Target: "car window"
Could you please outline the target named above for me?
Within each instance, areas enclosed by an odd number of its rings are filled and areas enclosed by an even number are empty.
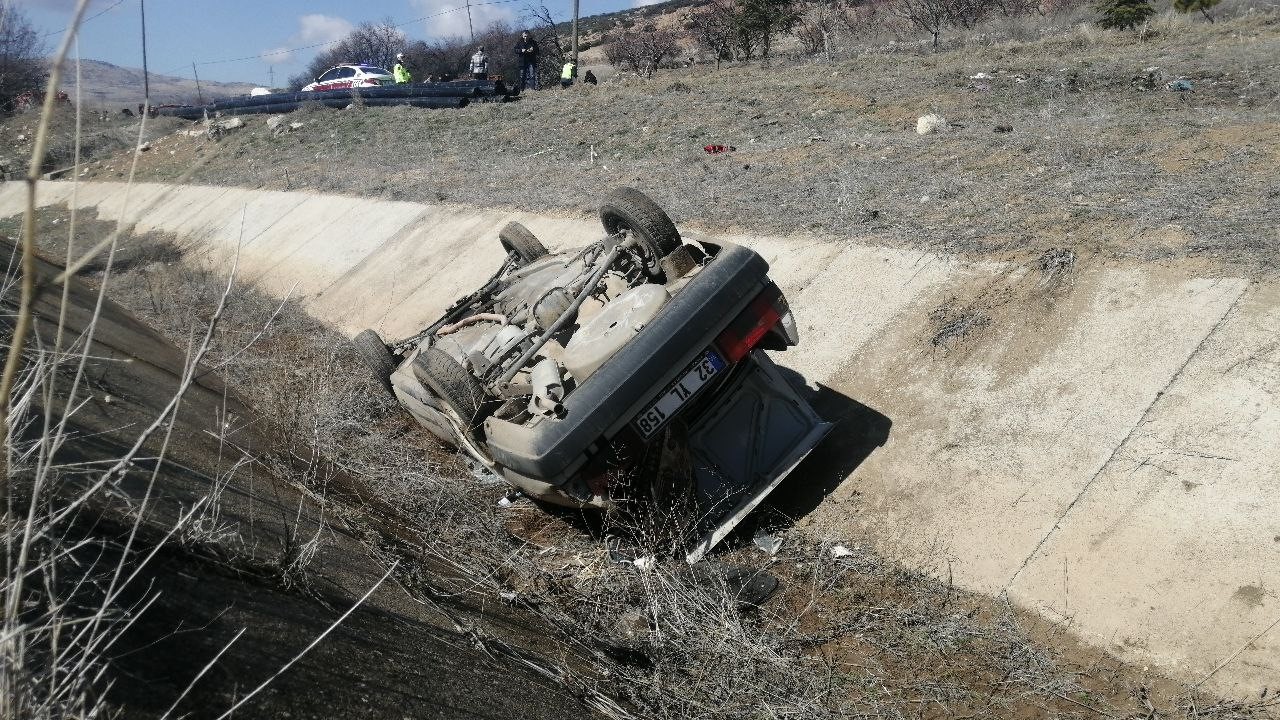
[[[341,68],[333,68],[320,75],[317,79],[317,81],[326,81],[331,80],[338,77],[338,72]]]
[[[366,74],[375,75],[390,75],[391,73],[387,70],[383,68],[375,66],[361,66],[360,70]]]
[[[336,77],[342,78],[346,78],[353,77],[357,74],[355,68],[349,67],[338,68],[338,74]]]

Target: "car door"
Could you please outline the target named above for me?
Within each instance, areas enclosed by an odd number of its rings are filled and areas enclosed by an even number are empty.
[[[340,68],[331,68],[320,75],[316,79],[307,89],[317,91],[330,89],[329,83],[337,78],[337,74]]]
[[[333,81],[328,84],[324,89],[344,89],[353,87],[355,83],[355,79],[357,72],[354,67],[337,67],[337,74]]]

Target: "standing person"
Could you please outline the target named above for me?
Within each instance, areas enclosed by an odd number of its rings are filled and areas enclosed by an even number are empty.
[[[568,88],[573,84],[573,80],[577,73],[577,69],[575,64],[571,59],[563,65],[561,73],[560,81],[562,88]]]
[[[515,50],[521,64],[520,87],[522,91],[528,89],[538,89],[537,72],[537,63],[539,52],[539,45],[532,39],[530,31],[524,31],[516,45]]]
[[[412,78],[410,73],[404,63],[404,57],[403,53],[397,53],[396,58],[396,62],[393,68],[393,74],[396,84],[406,84],[412,82]]]
[[[488,76],[487,66],[488,62],[488,57],[482,44],[471,57],[470,64],[470,70],[474,80],[486,80]]]

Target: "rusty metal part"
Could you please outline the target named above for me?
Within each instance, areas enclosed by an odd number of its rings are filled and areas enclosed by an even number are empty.
[[[506,316],[495,313],[480,313],[468,317],[451,324],[443,326],[436,331],[436,337],[442,337],[447,336],[467,326],[480,322],[496,322],[504,325],[508,324]]]

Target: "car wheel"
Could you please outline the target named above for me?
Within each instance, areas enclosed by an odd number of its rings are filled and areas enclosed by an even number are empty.
[[[356,349],[382,385],[389,392],[393,392],[390,377],[396,366],[394,359],[387,346],[379,335],[373,329],[366,329],[356,335],[352,342]]]
[[[450,355],[436,347],[428,347],[417,354],[412,367],[416,378],[441,400],[443,410],[454,415],[463,430],[470,434],[483,419],[488,399],[481,383],[471,375]]]
[[[682,239],[672,220],[653,200],[634,188],[623,187],[613,190],[600,205],[599,214],[605,230],[610,236],[628,232],[638,240],[646,267],[651,274],[657,274],[661,259],[681,246]]]
[[[517,222],[510,222],[499,232],[499,238],[503,248],[510,254],[514,253],[519,260],[521,266],[527,265],[540,258],[547,255],[548,251],[536,236],[524,226]]]

